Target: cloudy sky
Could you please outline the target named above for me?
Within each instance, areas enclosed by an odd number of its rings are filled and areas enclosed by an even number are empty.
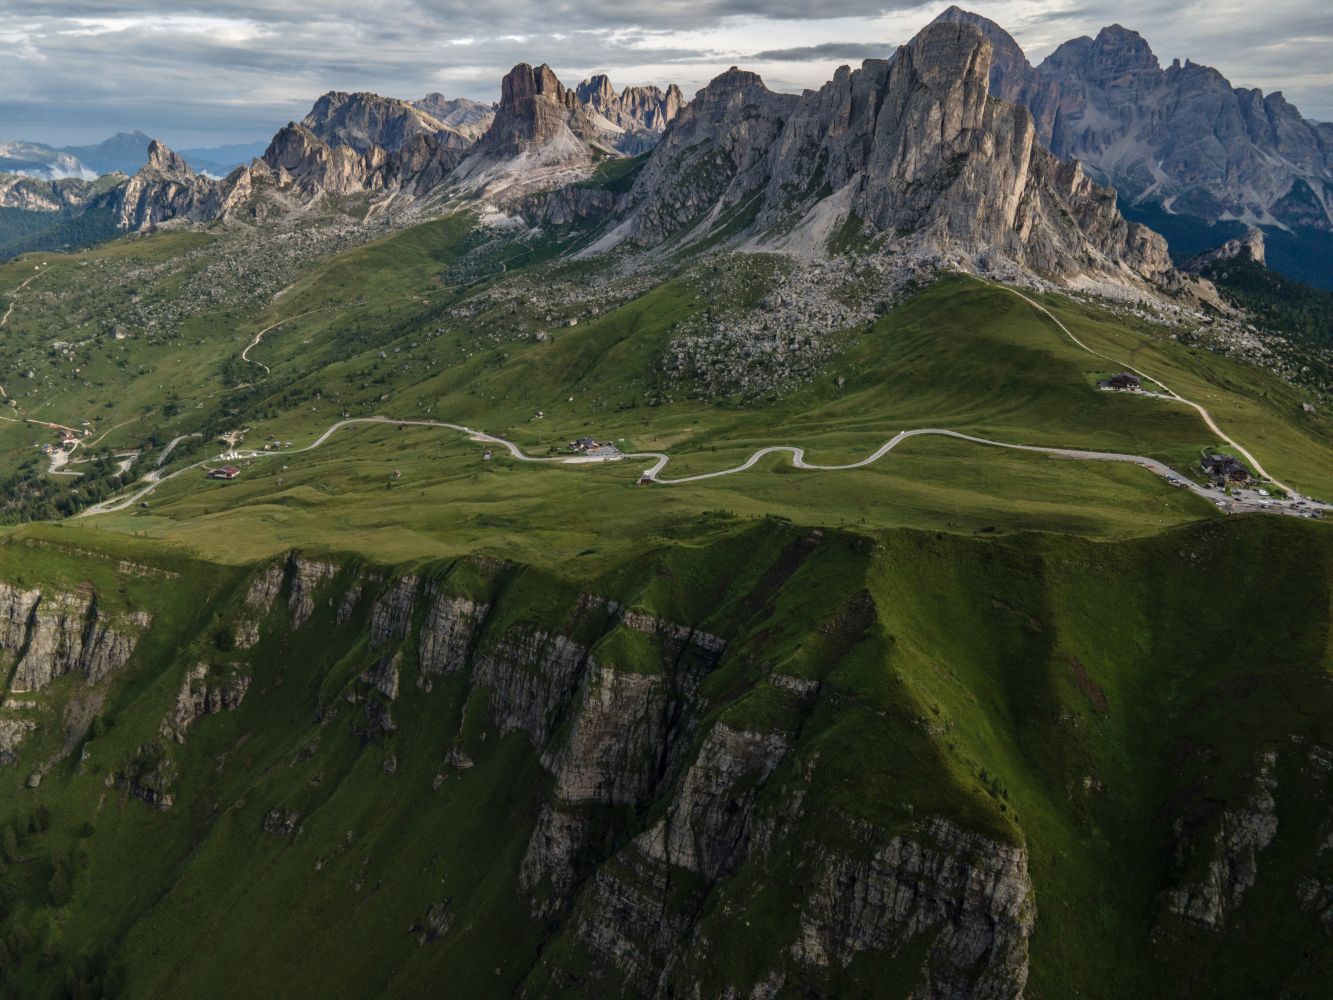
[[[328,89],[367,90],[409,98],[435,91],[493,101],[502,74],[516,62],[549,62],[567,84],[604,70],[615,84],[678,82],[688,95],[733,63],[755,69],[775,89],[795,90],[823,83],[838,65],[888,53],[948,5],[895,0],[304,0],[0,0],[0,140],[21,138],[60,144],[96,141],[118,130],[142,129],[180,148],[265,139],[283,122],[302,116],[315,97]],[[980,0],[962,5],[997,20],[1015,36],[1035,62],[1061,42],[1117,21],[1144,34],[1164,64],[1179,56],[1215,66],[1235,84],[1282,91],[1309,117],[1333,121],[1333,4],[1326,0]]]

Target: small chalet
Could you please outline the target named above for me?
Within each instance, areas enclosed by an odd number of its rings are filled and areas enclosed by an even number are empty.
[[[1214,453],[1205,457],[1201,463],[1204,470],[1214,481],[1220,483],[1225,482],[1244,483],[1250,479],[1250,473],[1246,466],[1233,456]]]
[[[1130,372],[1119,372],[1099,384],[1100,388],[1106,389],[1136,391],[1141,390],[1141,379],[1136,375]]]
[[[235,466],[228,465],[211,470],[206,474],[206,478],[216,480],[232,480],[239,476],[241,469]]]
[[[589,437],[583,437],[571,443],[572,450],[582,453],[586,453],[594,451],[603,446],[597,441]]]

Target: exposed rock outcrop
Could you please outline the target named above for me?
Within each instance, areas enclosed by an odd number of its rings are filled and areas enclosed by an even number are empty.
[[[412,574],[399,577],[390,590],[380,597],[373,605],[369,622],[370,633],[369,640],[372,650],[388,642],[400,641],[405,638],[411,625],[419,579]]]
[[[432,93],[413,104],[442,124],[472,141],[479,139],[489,127],[495,116],[495,105],[463,98],[449,99],[438,93]]]
[[[264,614],[270,611],[281,589],[285,576],[284,567],[278,562],[269,567],[251,582],[245,597],[245,604]]]
[[[1179,854],[1201,850],[1205,856],[1201,876],[1168,893],[1168,906],[1172,912],[1190,922],[1216,931],[1222,929],[1229,915],[1239,907],[1246,892],[1254,886],[1257,878],[1259,854],[1271,844],[1278,831],[1275,795],[1277,784],[1275,773],[1277,754],[1268,750],[1258,757],[1252,789],[1242,802],[1222,812],[1209,846],[1200,847],[1183,839],[1178,848]],[[1177,837],[1184,838],[1186,831],[1184,822],[1176,822]]]
[[[290,589],[288,602],[292,629],[298,629],[306,623],[314,612],[314,596],[319,587],[336,574],[338,567],[329,562],[304,558],[294,554],[290,559]]]
[[[570,734],[552,761],[557,796],[566,802],[633,803],[643,799],[660,776],[661,759],[668,742],[667,699],[671,696],[661,675],[623,672],[589,663]]]
[[[94,197],[95,185],[90,181],[74,178],[51,180],[13,174],[0,174],[0,208],[14,208],[32,212],[58,212],[82,208]]]
[[[634,155],[652,148],[661,134],[685,103],[679,88],[673,83],[665,91],[655,86],[628,87],[617,94],[606,74],[598,74],[578,85],[576,92],[579,102],[594,116],[594,122],[613,137],[609,140],[623,154]]]
[[[141,744],[123,770],[109,777],[106,783],[123,789],[136,798],[161,811],[169,810],[174,803],[176,786],[180,775],[179,765],[166,744],[158,742]]]
[[[388,152],[396,152],[414,138],[445,130],[449,127],[418,106],[408,102],[367,92],[350,93],[331,91],[320,97],[300,124],[329,146],[344,146],[360,152],[378,148]]]
[[[28,734],[37,729],[37,724],[33,720],[22,718],[0,717],[0,766],[7,766],[13,763],[18,749]]]
[[[636,845],[646,856],[699,873],[711,883],[730,873],[745,853],[752,828],[755,798],[759,789],[790,750],[789,742],[780,734],[748,732],[720,723],[713,727],[684,777],[667,814],[636,841]]]
[[[576,93],[566,89],[548,65],[534,67],[524,63],[514,67],[502,80],[501,97],[493,123],[478,144],[478,154],[501,159],[507,159],[542,150],[550,146],[559,146],[568,156],[578,152],[589,153],[584,144],[595,137],[596,129],[584,111]]]
[[[372,667],[361,674],[359,681],[369,689],[365,692],[363,709],[367,727],[358,730],[364,738],[373,739],[381,735],[396,732],[397,726],[392,715],[392,707],[399,694],[401,675],[402,653],[383,657]]]
[[[923,981],[914,995],[948,998],[1005,998],[1021,996],[1028,972],[1028,940],[1036,917],[1025,852],[1019,847],[1000,844],[939,818],[909,833],[888,837],[865,825],[856,829],[865,851],[819,850],[815,877],[801,908],[799,938],[792,951],[798,960],[810,966],[847,965],[862,951],[897,952],[923,935],[934,935],[922,969]]]
[[[122,229],[138,230],[175,219],[206,221],[216,217],[222,208],[222,193],[217,183],[192,171],[185,160],[155,139],[148,147],[148,163],[114,192],[118,202],[118,223]]]
[[[188,731],[196,721],[204,716],[237,709],[241,705],[252,679],[240,666],[234,665],[212,672],[206,663],[200,663],[190,669],[184,678],[174,706],[162,723],[161,734],[177,743],[184,743]]]
[[[476,634],[489,612],[489,606],[433,590],[429,594],[432,599],[423,623],[418,643],[420,672],[424,676],[455,674],[464,667]]]
[[[502,734],[517,730],[527,733],[535,748],[545,748],[555,726],[575,697],[588,654],[587,648],[565,636],[523,626],[512,626],[504,632],[490,648],[480,651],[474,659],[473,674],[474,683],[489,688],[489,715]]]
[[[151,615],[141,612],[113,616],[100,609],[91,591],[80,593],[25,591],[0,583],[0,649],[14,650],[17,656],[9,688],[14,692],[39,691],[61,675],[80,673],[90,685],[127,663],[143,631],[151,625]]]
[[[1205,271],[1210,264],[1233,260],[1248,261],[1265,266],[1265,242],[1262,230],[1256,228],[1248,231],[1244,236],[1229,240],[1217,247],[1198,255],[1182,265],[1182,269],[1195,273]]]

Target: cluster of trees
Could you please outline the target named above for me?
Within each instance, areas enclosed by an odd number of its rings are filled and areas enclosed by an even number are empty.
[[[56,479],[47,475],[42,465],[44,459],[34,456],[9,475],[0,478],[0,524],[11,524],[67,517],[116,493],[123,485],[123,477],[117,470],[115,461],[109,456],[102,456],[91,462],[78,465],[81,476]]]
[[[1322,347],[1333,347],[1333,293],[1312,287],[1290,279],[1248,259],[1233,259],[1211,262],[1202,272],[1238,304],[1254,315],[1261,325],[1278,333]]]
[[[1302,368],[1298,381],[1324,391],[1333,385],[1333,293],[1292,280],[1249,259],[1238,259],[1211,261],[1200,273],[1213,281],[1224,294],[1254,317],[1256,325],[1285,337],[1291,342],[1295,359]]]
[[[35,251],[85,247],[120,235],[114,211],[109,204],[99,204],[82,211],[51,213],[30,212],[19,209],[0,209],[0,260]]]

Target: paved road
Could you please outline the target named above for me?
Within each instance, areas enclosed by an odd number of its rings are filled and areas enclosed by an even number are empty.
[[[1170,467],[1148,457],[1129,454],[1016,444],[987,439],[942,428],[923,428],[901,431],[861,461],[837,465],[821,465],[805,462],[804,449],[791,445],[773,445],[755,451],[745,462],[727,469],[670,479],[660,476],[670,461],[669,455],[658,452],[630,453],[622,457],[633,459],[652,459],[656,462],[642,474],[645,479],[667,486],[701,481],[744,472],[769,455],[781,453],[791,454],[793,467],[811,471],[839,471],[866,467],[884,457],[905,439],[925,435],[944,436],[985,446],[1044,454],[1071,460],[1134,463],[1230,512],[1244,510],[1263,510],[1304,516],[1310,508],[1325,513],[1333,512],[1333,505],[1315,503],[1271,477],[1249,451],[1224,433],[1203,406],[1181,396],[1158,378],[1090,348],[1043,305],[1013,287],[987,282],[993,286],[1013,293],[1051,320],[1079,348],[1160,385],[1167,397],[1196,409],[1209,428],[1248,460],[1255,471],[1301,502],[1304,509],[1295,509],[1255,493],[1226,498],[1176,474]],[[570,456],[540,457],[527,455],[515,442],[458,424],[441,421],[376,417],[343,419],[333,424],[309,445],[296,450],[240,452],[236,458],[252,460],[308,452],[318,448],[340,430],[351,425],[379,423],[441,428],[465,434],[474,440],[504,447],[514,459],[526,462],[584,463],[588,458]],[[165,476],[155,470],[141,480],[148,485],[130,495],[102,502],[81,512],[78,517],[125,510],[167,480],[218,461],[208,458]],[[240,357],[269,371],[268,367],[248,358],[249,350],[260,343],[265,333],[285,323],[322,310],[314,310],[277,322],[257,333]],[[181,438],[171,441],[158,460],[159,467]]]
[[[988,439],[940,428],[921,428],[899,432],[864,459],[850,463],[826,466],[805,461],[804,449],[786,444],[758,449],[745,462],[727,469],[671,479],[660,476],[670,459],[668,454],[656,452],[630,453],[616,457],[656,460],[642,475],[656,483],[667,486],[696,482],[744,472],[767,456],[780,453],[791,454],[793,467],[809,471],[835,471],[862,468],[878,461],[907,439],[920,436],[943,436],[986,446],[1044,454],[1072,460],[1125,462],[1136,464],[1211,502],[1222,504],[1221,495],[1177,476],[1168,466],[1151,458],[1127,454],[1015,444]],[[310,444],[295,450],[238,452],[236,460],[254,460],[305,453],[321,447],[341,429],[358,424],[384,424],[448,429],[468,436],[471,440],[504,447],[515,460],[533,463],[585,464],[588,460],[580,456],[530,456],[512,441],[463,425],[440,421],[376,416],[338,420]],[[162,483],[196,469],[219,463],[220,459],[210,457],[165,476],[155,471],[144,478],[145,486],[130,494],[94,505],[75,516],[82,517],[121,511],[133,505]],[[1305,513],[1255,495],[1225,501],[1228,510],[1263,510],[1292,515]],[[1326,513],[1333,513],[1333,505],[1310,505]]]
[[[1198,412],[1206,424],[1219,438],[1238,452],[1262,478],[1269,480],[1285,492],[1292,493],[1296,492],[1268,473],[1257,459],[1245,448],[1221,430],[1208,410],[1201,405],[1177,393],[1156,376],[1151,375],[1110,356],[1092,349],[1075,335],[1052,313],[1042,305],[1015,288],[990,282],[985,282],[993,287],[1006,290],[1016,295],[1050,319],[1081,349],[1161,386],[1170,398],[1193,408]]]
[[[515,459],[527,462],[546,462],[569,463],[570,456],[538,457],[526,455],[514,442],[460,425],[446,422],[415,419],[400,419],[376,416],[372,417],[343,419],[332,425],[310,444],[302,448],[273,451],[254,451],[236,452],[236,460],[264,459],[310,452],[323,445],[338,431],[346,427],[359,424],[383,424],[432,427],[453,430],[464,434],[477,441],[505,447]],[[222,463],[220,458],[210,457],[166,475],[154,472],[143,478],[146,486],[128,495],[110,499],[91,506],[73,516],[82,517],[124,510],[151,493],[161,484],[193,470]]]
[[[189,434],[181,435],[174,438],[168,443],[155,461],[155,467],[159,468],[164,465],[170,455],[177,446],[182,442],[190,438],[202,436],[197,432]]]
[[[803,449],[795,446],[771,446],[757,450],[744,462],[728,469],[665,480],[660,474],[670,460],[666,454],[632,455],[627,457],[652,457],[657,459],[656,464],[644,472],[643,476],[665,485],[676,485],[700,481],[746,471],[767,456],[780,453],[791,454],[793,467],[814,471],[835,471],[863,468],[881,459],[905,440],[920,436],[943,436],[986,446],[1044,454],[1071,460],[1135,463],[1177,486],[1230,511],[1251,510],[1303,516],[1305,510],[1314,509],[1326,514],[1333,513],[1333,505],[1320,504],[1302,497],[1306,505],[1304,509],[1296,509],[1251,491],[1231,498],[1179,476],[1169,466],[1148,457],[1129,454],[1016,444],[988,439],[940,428],[919,428],[898,433],[865,458],[856,462],[834,465],[820,465],[805,461]]]

